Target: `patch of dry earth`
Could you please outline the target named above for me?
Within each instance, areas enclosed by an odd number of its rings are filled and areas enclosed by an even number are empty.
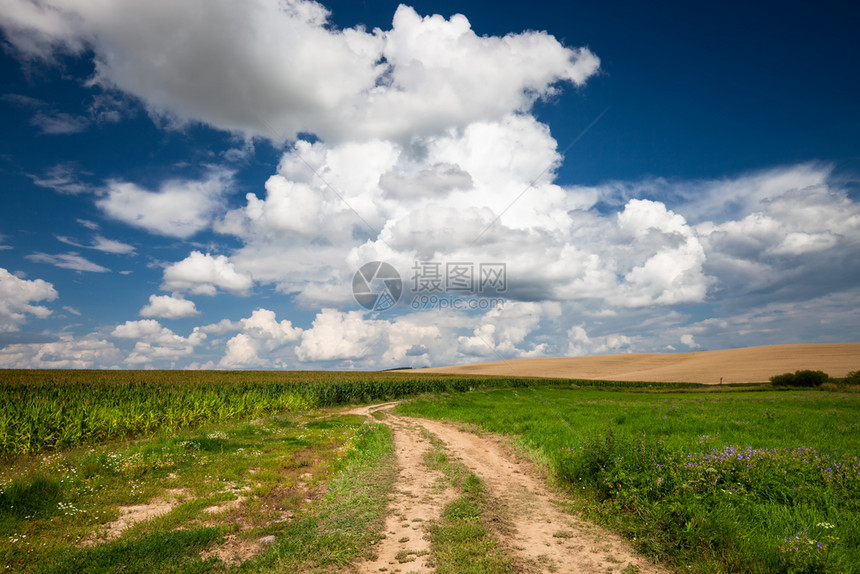
[[[158,497],[146,504],[117,507],[120,515],[117,519],[102,526],[97,535],[82,542],[82,546],[89,546],[119,538],[123,532],[135,524],[159,516],[169,513],[180,502],[180,498],[184,497],[185,489],[172,489],[167,492],[167,497]]]

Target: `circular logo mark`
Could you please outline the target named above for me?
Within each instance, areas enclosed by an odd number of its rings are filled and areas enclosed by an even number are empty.
[[[396,269],[388,263],[377,261],[364,264],[355,274],[353,278],[352,288],[355,300],[366,309],[373,311],[385,311],[396,304],[402,293],[402,281]]]

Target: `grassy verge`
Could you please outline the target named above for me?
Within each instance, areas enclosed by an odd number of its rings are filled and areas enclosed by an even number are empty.
[[[14,459],[0,469],[0,562],[8,572],[174,572],[271,571],[285,564],[345,564],[369,545],[384,511],[386,490],[393,474],[393,450],[388,430],[380,425],[366,425],[364,417],[329,415],[320,412],[290,414],[243,423],[207,427],[128,443],[118,443]],[[148,520],[135,513],[143,509],[157,509]],[[124,516],[131,524],[119,533],[116,525]],[[326,555],[321,549],[339,549]],[[292,543],[306,548],[293,551]]]
[[[425,398],[397,408],[401,413],[466,422],[494,432],[519,435],[520,442],[550,466],[557,481],[573,495],[571,503],[588,517],[627,534],[644,553],[690,572],[860,572],[860,429],[860,397],[820,392],[618,393],[580,389],[541,388],[522,390],[493,391]]]
[[[317,511],[302,518],[284,531],[272,552],[245,566],[247,571],[272,572],[296,571],[301,572],[320,572],[337,571],[360,558],[370,558],[369,547],[381,538],[389,497],[396,475],[396,463],[390,430],[382,424],[365,424],[354,448],[340,464],[338,474],[330,487],[330,491]]]
[[[455,486],[462,489],[461,495],[445,507],[438,522],[430,526],[431,546],[438,574],[503,574],[521,571],[512,560],[506,556],[494,538],[489,524],[503,522],[494,508],[493,502],[482,481],[461,464],[452,463],[434,439],[434,450],[428,452],[426,463],[432,468],[443,471],[450,482]]]

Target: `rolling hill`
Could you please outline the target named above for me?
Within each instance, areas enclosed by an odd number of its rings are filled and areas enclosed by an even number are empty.
[[[678,353],[642,353],[573,357],[523,359],[485,362],[455,366],[421,369],[422,372],[589,379],[600,380],[663,382],[694,382],[710,384],[731,383],[766,382],[774,375],[804,369],[821,370],[833,377],[844,377],[849,371],[860,370],[860,343],[835,343],[831,344],[805,344],[762,346],[711,351]]]

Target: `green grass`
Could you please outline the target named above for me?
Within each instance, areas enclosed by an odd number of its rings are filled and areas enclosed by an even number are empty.
[[[486,487],[476,475],[469,473],[464,480],[462,495],[446,506],[439,521],[430,528],[432,550],[438,574],[500,574],[517,572],[513,563],[504,553],[490,534],[484,517],[487,503]]]
[[[317,562],[347,563],[366,548],[379,529],[394,468],[391,440],[386,427],[366,424],[364,417],[308,412],[156,436],[148,439],[19,458],[0,468],[0,563],[15,572],[226,572],[228,565],[208,553],[231,540],[252,546],[259,557],[248,562],[258,571],[271,571],[275,565],[299,563],[310,556]],[[106,525],[120,517],[119,508],[160,500],[173,499],[174,505],[167,513],[134,525],[115,539],[105,539]],[[301,558],[288,558],[290,545],[301,541],[301,532],[308,532],[313,543]],[[275,543],[264,547],[256,542],[266,536],[275,536]],[[220,513],[207,512],[213,507],[220,507]]]
[[[399,413],[459,421],[498,433],[518,435],[518,440],[549,466],[557,483],[572,494],[572,508],[629,536],[641,551],[685,570],[705,572],[860,572],[860,428],[860,397],[816,391],[637,393],[539,387],[426,397],[398,407]]]
[[[37,565],[36,571],[48,574],[77,574],[83,572],[115,572],[149,574],[153,572],[180,573],[212,572],[216,559],[201,560],[195,556],[208,545],[220,539],[220,531],[215,528],[198,528],[186,530],[151,534],[134,540],[121,540],[91,549],[69,549],[61,554],[57,553],[51,560]]]
[[[89,563],[94,571],[115,571],[120,563],[128,571],[223,571],[231,567],[211,553],[232,545],[251,547],[255,557],[240,568],[250,571],[337,569],[364,556],[380,532],[394,466],[390,435],[383,426],[365,427],[363,418],[325,415],[325,407],[367,401],[384,401],[427,392],[469,392],[475,389],[555,384],[559,381],[496,377],[465,377],[408,373],[97,371],[0,371],[0,561],[10,569],[23,572],[74,571]],[[107,539],[107,525],[121,517],[121,508],[160,501],[172,504],[168,513],[130,527],[117,539]],[[264,548],[256,541],[274,535],[274,543]],[[223,509],[217,514],[206,513],[212,506]],[[582,382],[593,387],[606,383]],[[636,383],[624,386],[655,387]]]

